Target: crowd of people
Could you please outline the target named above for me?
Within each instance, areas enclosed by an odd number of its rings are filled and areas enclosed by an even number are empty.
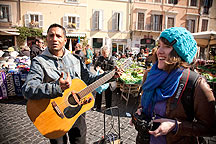
[[[20,52],[20,55],[25,55],[31,58],[31,67],[26,80],[22,88],[22,93],[26,99],[37,100],[45,98],[52,99],[63,96],[63,92],[72,86],[71,79],[76,78],[83,80],[85,84],[89,85],[107,74],[111,71],[116,68],[116,61],[122,58],[131,57],[139,62],[151,63],[152,67],[149,67],[144,75],[141,90],[140,104],[136,112],[133,116],[130,124],[135,126],[135,128],[138,132],[136,143],[141,144],[145,143],[160,144],[178,143],[183,144],[187,143],[192,144],[201,142],[203,136],[214,136],[216,127],[215,102],[214,94],[204,78],[191,70],[191,65],[195,60],[195,56],[197,52],[197,44],[190,32],[181,27],[175,27],[164,30],[160,35],[159,40],[158,47],[153,49],[148,58],[145,54],[143,48],[136,57],[127,49],[126,53],[111,53],[109,46],[103,46],[100,51],[94,53],[90,45],[84,46],[78,42],[73,53],[65,48],[67,41],[65,28],[58,24],[53,24],[48,28],[46,40],[47,48],[44,48],[44,43],[43,39],[36,39],[31,48],[23,47]],[[85,112],[82,115],[78,117],[75,123],[68,133],[61,137],[56,139],[50,139],[50,143],[67,143],[68,139],[71,143],[86,144],[86,131]],[[94,106],[97,111],[101,111],[102,92],[105,91],[106,108],[112,107],[112,91],[111,82],[117,77],[119,77],[119,71],[117,70],[115,76],[109,81],[96,89],[95,102]],[[145,128],[137,122],[137,120],[154,123],[155,128],[146,126]],[[93,66],[96,74],[90,72],[90,66]]]

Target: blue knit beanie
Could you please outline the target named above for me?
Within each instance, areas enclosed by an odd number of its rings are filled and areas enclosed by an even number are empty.
[[[180,57],[190,64],[192,62],[195,55],[197,51],[197,44],[194,38],[190,32],[184,28],[182,27],[173,27],[168,29],[167,29],[162,32],[160,36],[160,38],[163,37],[168,40]]]

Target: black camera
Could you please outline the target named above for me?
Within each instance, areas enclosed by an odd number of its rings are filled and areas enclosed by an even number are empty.
[[[148,132],[149,130],[153,131],[157,129],[159,127],[160,123],[153,122],[153,121],[156,117],[156,115],[155,115],[152,117],[150,117],[146,115],[142,112],[141,115],[139,115],[136,113],[135,112],[132,116],[132,122],[135,126],[135,129],[139,132],[143,133],[148,134]]]

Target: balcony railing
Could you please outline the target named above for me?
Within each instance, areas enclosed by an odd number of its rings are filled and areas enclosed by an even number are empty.
[[[147,24],[143,26],[145,27],[140,26],[142,27],[138,27],[136,22],[134,25],[134,30],[143,31],[162,31],[163,27],[164,28],[166,27],[161,24]]]

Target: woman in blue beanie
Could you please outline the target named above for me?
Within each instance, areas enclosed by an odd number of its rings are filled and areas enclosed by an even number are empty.
[[[215,125],[215,99],[212,91],[205,79],[198,74],[190,70],[190,65],[193,61],[197,51],[197,44],[190,32],[181,27],[175,27],[164,30],[160,35],[157,53],[157,61],[146,75],[145,81],[142,88],[141,104],[132,120],[138,132],[136,143],[139,144],[149,143],[154,144],[193,144],[200,143],[197,141],[201,140],[201,136],[211,136],[215,135],[214,131]],[[142,126],[145,119],[150,125]],[[154,122],[152,127],[151,122]],[[157,124],[158,126],[154,128]]]

